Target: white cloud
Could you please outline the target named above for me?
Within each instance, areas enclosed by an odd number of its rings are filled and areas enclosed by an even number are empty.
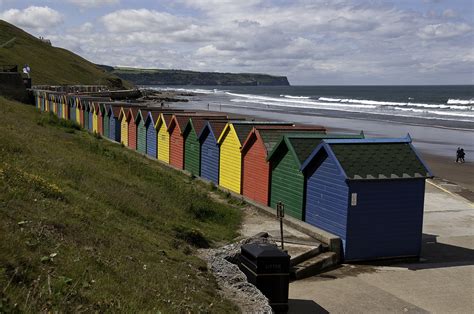
[[[115,5],[120,3],[120,1],[118,0],[68,0],[66,1],[72,4],[73,4],[82,8],[95,8],[108,5]]]
[[[445,23],[443,24],[432,24],[422,27],[418,33],[419,36],[424,39],[438,39],[449,38],[459,36],[467,33],[471,31],[472,27],[465,23]]]
[[[46,29],[57,26],[63,22],[63,16],[57,11],[48,7],[30,6],[23,10],[15,9],[10,9],[0,13],[0,19],[2,19],[17,26],[35,30],[39,31],[43,31]]]
[[[135,32],[139,31],[156,32],[174,31],[186,28],[189,21],[189,19],[184,17],[182,18],[167,13],[145,9],[120,10],[110,13],[102,17],[102,21],[109,32]]]
[[[302,0],[273,2],[265,0],[234,1],[230,0],[170,0],[168,10],[136,9],[123,9],[110,12],[99,18],[48,36],[56,44],[74,50],[94,62],[126,66],[176,68],[208,71],[253,72],[288,75],[293,83],[317,84],[348,83],[379,84],[403,81],[408,84],[412,82],[425,83],[426,72],[432,77],[441,72],[440,79],[452,83],[445,74],[456,69],[474,69],[472,22],[463,20],[449,12],[430,14],[399,8],[395,5],[355,4],[351,1]]]

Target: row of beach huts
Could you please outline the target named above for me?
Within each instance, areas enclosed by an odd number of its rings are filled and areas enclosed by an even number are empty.
[[[334,134],[319,126],[299,126],[292,123],[231,119],[225,114],[213,112],[195,112],[166,108],[149,107],[141,103],[115,102],[105,97],[93,97],[86,94],[60,92],[45,90],[34,90],[36,107],[41,111],[54,113],[60,118],[75,121],[83,128],[178,169],[182,169],[264,206],[276,207],[279,203],[284,205],[285,214],[333,234],[341,238],[343,249],[342,256],[347,261],[399,257],[419,256],[421,249],[425,180],[433,176],[412,145],[410,136],[402,138],[365,138],[363,132],[356,134]]]

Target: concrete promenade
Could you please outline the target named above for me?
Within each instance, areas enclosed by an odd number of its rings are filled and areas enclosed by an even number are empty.
[[[423,234],[422,262],[393,262],[343,265],[339,268],[314,277],[290,283],[290,313],[423,313],[427,312],[438,313],[472,313],[474,308],[474,207],[472,203],[463,198],[427,183]]]

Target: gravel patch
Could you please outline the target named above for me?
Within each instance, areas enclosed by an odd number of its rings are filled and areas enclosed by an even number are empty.
[[[224,296],[239,306],[240,310],[244,313],[273,313],[268,300],[254,285],[248,283],[245,275],[236,264],[238,261],[238,256],[241,250],[241,245],[249,243],[275,243],[264,235],[258,235],[253,237],[215,249],[206,249],[199,250],[199,256],[207,261],[208,267],[216,278],[219,286],[222,291]]]

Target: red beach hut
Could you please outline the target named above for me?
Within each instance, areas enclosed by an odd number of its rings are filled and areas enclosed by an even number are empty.
[[[170,165],[171,165],[179,169],[184,169],[184,141],[183,132],[189,120],[189,115],[174,115],[169,123],[168,132],[170,135]]]
[[[267,158],[268,154],[278,142],[283,135],[288,133],[292,134],[309,133],[325,133],[326,129],[320,126],[297,126],[267,125],[260,125],[253,127],[242,147],[242,195],[267,206],[269,202],[270,166]]]

